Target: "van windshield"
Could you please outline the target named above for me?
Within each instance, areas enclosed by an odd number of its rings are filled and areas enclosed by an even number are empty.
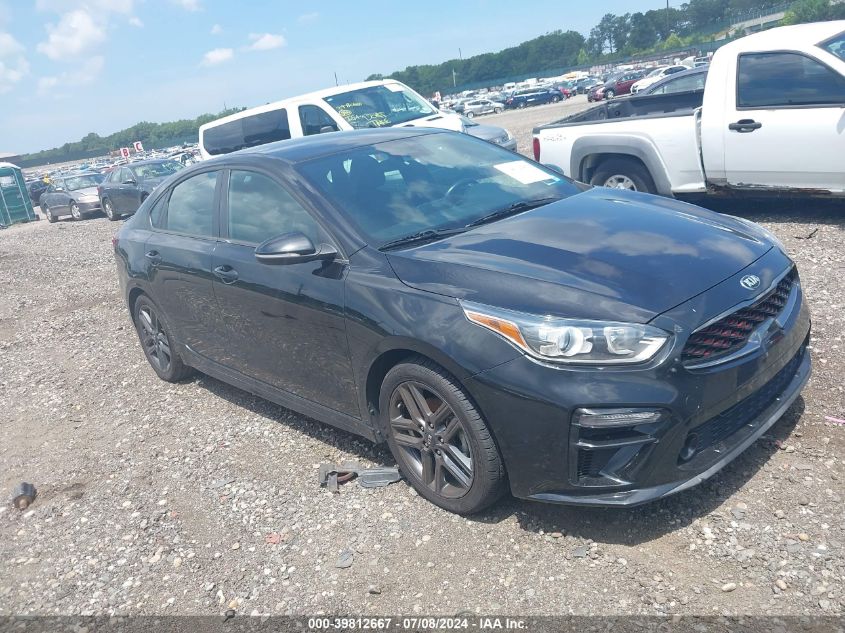
[[[435,110],[421,98],[397,84],[389,84],[363,88],[325,97],[325,101],[332,107],[355,129],[387,127],[397,125],[431,115],[436,114]]]

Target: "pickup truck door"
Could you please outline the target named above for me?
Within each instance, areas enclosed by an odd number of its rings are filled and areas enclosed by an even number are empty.
[[[818,189],[845,192],[845,64],[831,55],[816,56],[797,50],[740,54],[735,67],[736,81],[727,83],[736,98],[727,97],[723,127],[725,176],[728,184],[737,188],[754,189],[761,187],[792,189]]]

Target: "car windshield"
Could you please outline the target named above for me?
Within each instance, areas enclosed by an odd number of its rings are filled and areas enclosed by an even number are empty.
[[[133,165],[132,168],[137,177],[141,179],[149,179],[166,177],[178,171],[183,168],[182,164],[176,161],[169,160],[160,162],[137,165]]]
[[[389,127],[435,114],[435,110],[421,98],[397,84],[388,84],[363,88],[326,97],[324,100],[332,107],[355,129]]]
[[[823,48],[843,60],[845,60],[845,32],[840,34],[822,44]]]
[[[561,175],[509,151],[467,135],[443,132],[415,136],[350,149],[303,163],[298,168],[325,196],[333,206],[346,215],[360,230],[372,246],[379,247],[403,237],[421,232],[462,228],[491,214],[520,204],[564,198],[579,193],[579,187]]]
[[[74,177],[70,177],[65,180],[66,189],[71,191],[94,187],[95,187],[103,181],[104,176],[98,174],[87,174]]]

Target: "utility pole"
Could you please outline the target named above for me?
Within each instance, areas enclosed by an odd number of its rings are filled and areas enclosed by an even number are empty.
[[[460,46],[459,49],[459,58],[462,62],[462,54]]]
[[[336,85],[337,86],[339,85],[338,80],[337,74],[338,73],[334,72],[334,76]]]
[[[668,40],[670,29],[670,13],[669,0],[667,0],[666,5],[666,37]]]
[[[456,87],[456,73],[453,67],[452,71],[453,83],[453,88]]]

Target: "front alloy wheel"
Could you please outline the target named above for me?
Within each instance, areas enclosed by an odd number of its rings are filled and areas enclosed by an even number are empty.
[[[401,384],[394,390],[390,405],[390,423],[394,441],[401,449],[406,462],[412,472],[430,491],[448,498],[457,498],[466,494],[473,483],[473,456],[466,432],[460,420],[450,406],[431,388],[418,382],[409,381]]]
[[[80,209],[77,203],[72,202],[70,206],[70,211],[72,216],[74,220],[82,220],[82,214]]]
[[[380,420],[390,448],[402,473],[419,494],[442,508],[461,514],[475,513],[495,502],[506,489],[506,478],[500,454],[490,431],[481,414],[457,380],[429,359],[413,357],[389,370],[382,385],[379,402]]]

